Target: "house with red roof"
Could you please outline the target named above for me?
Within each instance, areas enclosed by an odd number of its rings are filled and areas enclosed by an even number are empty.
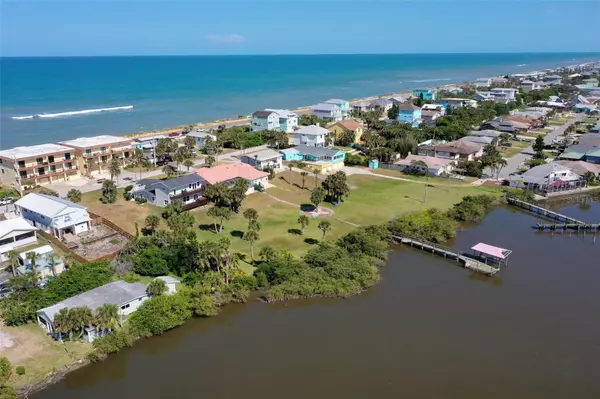
[[[201,168],[196,170],[196,174],[206,181],[208,184],[213,185],[220,182],[223,182],[229,186],[232,186],[238,179],[246,179],[248,182],[248,189],[247,194],[251,194],[255,191],[254,187],[259,184],[264,187],[267,186],[269,174],[244,163],[236,163],[232,164],[224,164],[207,168]]]

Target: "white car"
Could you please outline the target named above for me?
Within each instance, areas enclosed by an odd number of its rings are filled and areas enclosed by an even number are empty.
[[[13,203],[14,202],[14,198],[12,197],[6,197],[2,199],[0,199],[0,205],[8,205]]]

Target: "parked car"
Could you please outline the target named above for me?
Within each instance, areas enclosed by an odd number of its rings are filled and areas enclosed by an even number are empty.
[[[181,133],[179,132],[172,132],[167,136],[172,137],[176,137],[180,136]]]
[[[12,197],[6,197],[2,199],[0,199],[0,205],[8,205],[13,203],[14,202],[14,198]]]

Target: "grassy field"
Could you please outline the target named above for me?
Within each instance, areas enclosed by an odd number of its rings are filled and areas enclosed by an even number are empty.
[[[305,189],[302,189],[302,178],[300,173],[286,171],[279,174],[270,182],[273,186],[266,191],[275,198],[263,193],[256,193],[248,196],[244,202],[242,210],[237,214],[233,214],[230,220],[224,222],[224,230],[218,234],[214,231],[213,220],[205,214],[209,207],[201,207],[190,211],[195,217],[194,229],[199,240],[216,240],[223,236],[230,238],[233,250],[247,255],[246,260],[250,261],[250,244],[242,238],[247,228],[247,223],[242,214],[244,209],[253,208],[258,211],[261,227],[259,240],[255,246],[256,255],[261,247],[269,245],[279,249],[286,249],[296,255],[300,255],[322,240],[322,233],[317,227],[319,219],[312,219],[305,231],[304,235],[300,235],[297,221],[299,214],[299,205],[310,203],[310,191],[315,185],[315,177],[309,174],[305,179]],[[443,179],[430,179],[428,189],[428,202],[423,204],[425,184],[400,181],[382,177],[363,175],[348,176],[348,182],[351,188],[350,196],[337,207],[327,204],[322,204],[333,209],[336,217],[352,223],[363,225],[382,223],[405,213],[434,207],[442,209],[446,209],[462,199],[464,195],[499,192],[495,188],[471,186],[457,182],[452,186],[433,186],[437,184],[449,184],[454,182]],[[116,204],[106,205],[99,202],[100,192],[84,193],[82,203],[91,211],[112,221],[131,233],[135,233],[135,223],[142,229],[145,217],[150,214],[161,215],[162,209],[148,204],[140,205],[134,202],[124,201],[121,189]],[[326,239],[335,239],[355,228],[350,224],[331,218],[332,230],[327,234]],[[161,218],[162,228],[167,228]],[[289,202],[296,205],[281,202],[276,199]],[[251,266],[245,266],[250,272]]]
[[[588,118],[586,118],[582,121],[585,122],[583,123],[594,124],[598,122],[598,118],[590,117]]]
[[[459,202],[466,195],[491,194],[501,194],[501,189],[494,187],[471,186],[459,187],[435,186],[427,186],[428,196],[426,204],[424,201],[425,185],[363,175],[348,176],[349,183],[356,187],[344,201],[341,205],[332,208],[335,212],[335,216],[354,223],[365,225],[383,223],[393,218],[410,212],[422,210],[434,207],[442,210],[450,208],[453,204]]]
[[[374,169],[370,172],[380,175],[395,177],[411,180],[418,182],[429,182],[429,184],[457,185],[466,185],[478,179],[466,176],[464,180],[450,179],[441,177],[437,177],[429,176],[429,177],[406,174],[400,171],[391,169]]]
[[[43,381],[51,374],[84,358],[91,349],[91,344],[82,342],[67,342],[62,344],[47,337],[44,330],[37,325],[31,323],[23,326],[15,327],[5,327],[1,322],[0,333],[3,338],[3,345],[0,349],[0,356],[6,356],[14,367],[25,366],[25,374],[20,376],[13,372],[10,382],[19,387],[29,386]]]
[[[571,119],[569,118],[565,117],[563,118],[559,118],[551,119],[547,122],[551,125],[562,125],[569,121]]]

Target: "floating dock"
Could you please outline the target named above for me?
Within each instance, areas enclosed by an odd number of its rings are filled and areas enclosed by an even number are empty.
[[[537,205],[508,196],[507,195],[506,199],[509,204],[515,206],[525,209],[531,212],[545,217],[549,219],[569,225],[587,225],[587,223],[582,221],[550,210]]]
[[[464,267],[475,272],[491,276],[497,273],[500,269],[464,255],[449,248],[418,238],[405,235],[393,235],[392,237],[396,242],[418,248],[436,255],[453,260],[460,264]]]
[[[585,223],[583,224],[570,224],[566,223],[562,224],[558,223],[551,224],[541,223],[537,223],[536,228],[541,231],[559,231],[574,230],[577,232],[600,232],[600,223],[592,224]]]

